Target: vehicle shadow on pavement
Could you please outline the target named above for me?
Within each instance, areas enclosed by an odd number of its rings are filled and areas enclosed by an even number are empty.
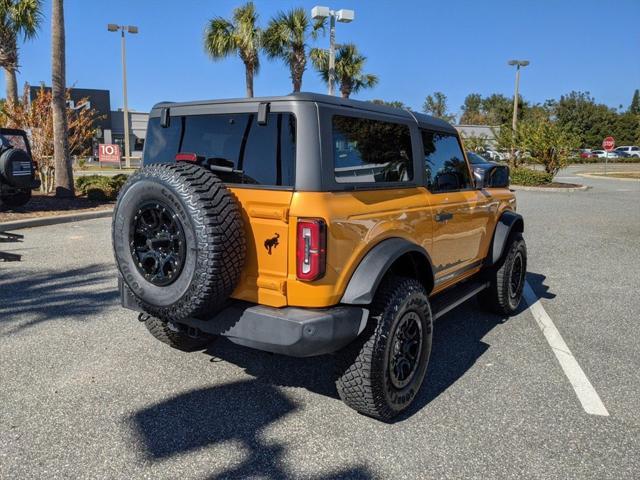
[[[301,387],[311,392],[338,399],[333,377],[334,365],[334,357],[330,355],[304,358],[299,358],[265,352],[234,344],[225,338],[219,338],[204,352],[211,356],[211,362],[225,361],[244,369],[246,373],[272,385],[288,387]]]
[[[149,459],[158,461],[225,442],[238,442],[246,452],[244,460],[209,477],[213,479],[242,479],[252,477],[287,479],[296,477],[288,468],[285,458],[287,446],[281,443],[265,440],[266,431],[270,426],[297,410],[297,406],[275,386],[257,379],[251,379],[208,388],[199,389],[181,394],[135,413],[131,419],[135,430],[144,445]],[[373,477],[366,467],[356,466],[325,475],[320,475],[310,478],[325,479],[341,478],[368,479]]]
[[[46,321],[62,318],[84,320],[117,302],[118,294],[114,281],[115,275],[113,264],[95,264],[86,267],[64,270],[53,270],[35,273],[31,271],[0,271],[0,328],[3,335],[12,334]]]
[[[396,418],[395,422],[403,421],[416,413],[435,399],[463,376],[491,346],[482,340],[492,329],[510,320],[506,317],[484,311],[478,304],[477,299],[472,299],[437,320],[435,325],[431,357],[426,377],[420,392],[413,404],[406,412]],[[552,299],[556,297],[544,283],[546,277],[540,274],[528,272],[526,278],[538,298]],[[524,299],[520,305],[516,315],[521,313],[528,308]]]

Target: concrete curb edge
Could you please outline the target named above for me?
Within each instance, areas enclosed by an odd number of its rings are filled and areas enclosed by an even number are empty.
[[[628,181],[635,182],[640,182],[640,179],[634,178],[623,178],[606,175],[589,173],[576,173],[577,176],[588,178],[592,178],[610,180]],[[627,173],[625,172],[612,172],[615,173]]]
[[[61,215],[54,215],[43,217],[39,217],[21,220],[12,221],[0,223],[0,231],[7,231],[53,225],[93,219],[111,217],[113,213],[113,209],[106,210],[101,210]]]
[[[519,190],[527,191],[548,192],[569,192],[584,191],[589,189],[592,187],[585,185],[578,187],[569,187],[565,188],[549,187],[522,186],[516,185],[510,185],[510,189],[518,191]]]

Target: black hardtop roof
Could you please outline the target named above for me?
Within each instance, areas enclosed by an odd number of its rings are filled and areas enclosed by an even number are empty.
[[[164,107],[181,106],[189,106],[235,104],[242,103],[253,104],[279,102],[303,101],[320,103],[328,105],[344,106],[367,111],[388,114],[416,121],[418,125],[456,133],[455,128],[446,121],[424,114],[380,104],[366,101],[361,101],[316,93],[304,92],[300,92],[283,96],[279,96],[206,100],[183,102],[161,102],[155,105],[152,110],[157,110]]]

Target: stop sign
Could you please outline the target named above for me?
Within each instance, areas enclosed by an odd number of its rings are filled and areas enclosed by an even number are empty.
[[[602,146],[604,150],[609,152],[613,150],[615,146],[615,141],[613,137],[609,136],[603,140]]]

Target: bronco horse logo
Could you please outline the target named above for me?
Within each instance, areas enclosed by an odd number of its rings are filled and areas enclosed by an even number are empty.
[[[264,245],[267,250],[269,255],[273,254],[272,253],[272,249],[278,246],[279,244],[279,239],[280,235],[277,233],[275,233],[275,236],[266,240],[265,239]]]

